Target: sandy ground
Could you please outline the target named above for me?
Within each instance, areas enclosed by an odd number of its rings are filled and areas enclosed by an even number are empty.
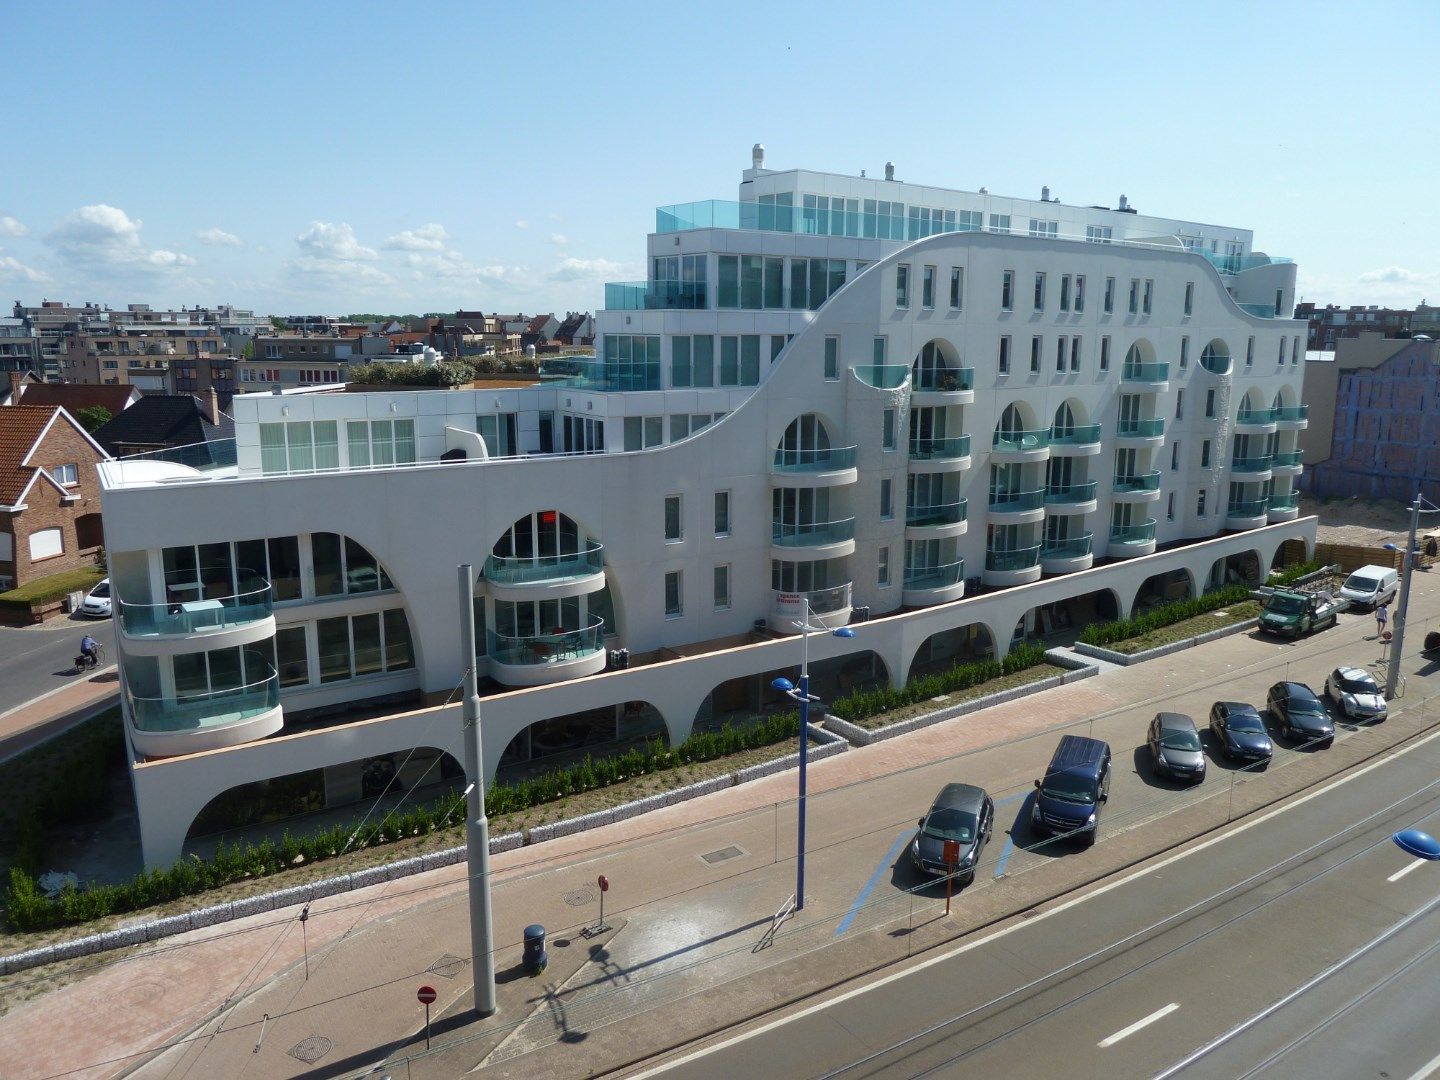
[[[1398,501],[1354,498],[1317,499],[1302,495],[1300,502],[1300,516],[1315,514],[1320,517],[1318,540],[1323,543],[1351,544],[1377,546],[1385,542],[1403,542],[1409,527],[1409,508]],[[1422,530],[1430,524],[1422,519]]]

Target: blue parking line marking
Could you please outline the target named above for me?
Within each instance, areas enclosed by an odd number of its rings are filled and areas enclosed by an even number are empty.
[[[1030,793],[1027,789],[1021,792],[993,801],[996,807],[1026,798]]]
[[[837,939],[846,932],[865,905],[870,895],[879,882],[886,869],[892,866],[903,847],[913,834],[908,830],[898,836],[859,893],[837,928],[834,935]]]
[[[1015,849],[1014,840],[1007,836],[1006,842],[996,866],[993,877],[997,879],[1003,876],[1008,860]]]

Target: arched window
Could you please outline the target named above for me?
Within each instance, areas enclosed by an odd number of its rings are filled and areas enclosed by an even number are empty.
[[[1065,402],[1057,409],[1054,419],[1052,435],[1057,438],[1063,438],[1073,434],[1076,424],[1074,413],[1069,402]]]
[[[1207,344],[1201,354],[1201,365],[1208,371],[1214,374],[1228,374],[1231,368],[1231,357],[1227,346],[1223,341],[1216,339]]]
[[[828,450],[831,446],[830,438],[823,422],[816,414],[804,414],[791,422],[783,435],[779,449],[786,451],[809,451]]]
[[[1024,417],[1017,405],[1013,403],[1005,407],[999,423],[998,429],[1004,437],[1010,437],[1026,430]]]

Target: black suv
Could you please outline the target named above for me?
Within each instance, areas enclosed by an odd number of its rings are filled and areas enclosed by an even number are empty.
[[[1334,737],[1334,726],[1324,705],[1307,685],[1296,682],[1280,682],[1270,688],[1267,695],[1267,708],[1276,719],[1282,732],[1296,741],[1332,745]]]
[[[1261,716],[1254,706],[1244,703],[1229,701],[1220,701],[1213,704],[1209,716],[1209,728],[1225,756],[1231,760],[1257,764],[1262,768],[1268,766],[1273,753],[1273,745]]]

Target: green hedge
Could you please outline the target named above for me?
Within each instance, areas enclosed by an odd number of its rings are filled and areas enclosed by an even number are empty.
[[[192,856],[167,869],[144,871],[125,883],[85,888],[66,887],[54,900],[46,898],[35,884],[41,858],[38,835],[22,841],[38,847],[13,863],[4,902],[12,929],[30,931],[80,923],[171,901],[241,880],[266,876],[290,867],[333,858],[346,849],[358,849],[432,833],[464,821],[464,795],[454,791],[435,802],[388,815],[374,823],[337,825],[315,834],[296,838],[285,833],[279,842],[221,844],[212,860]],[[486,793],[487,816],[500,816],[684,764],[701,762],[783,741],[798,734],[798,714],[791,712],[768,717],[743,727],[724,726],[717,731],[697,733],[673,751],[656,739],[617,756],[594,760],[587,755],[581,762],[515,784],[492,786]]]
[[[835,700],[830,708],[843,719],[856,722],[942,695],[967,689],[1001,676],[1027,669],[1043,662],[1045,649],[1038,645],[1024,645],[1014,649],[1000,661],[992,660],[960,664],[943,671],[914,679],[900,689],[881,688],[859,691]]]
[[[0,605],[12,608],[28,608],[58,600],[75,591],[88,591],[105,576],[105,571],[95,568],[88,567],[82,569],[63,572],[40,578],[0,594]]]
[[[1251,588],[1236,583],[1197,598],[1175,601],[1132,619],[1090,624],[1079,635],[1079,641],[1092,645],[1102,646],[1130,639],[1214,610],[1250,599]]]
[[[1313,559],[1307,562],[1290,567],[1271,575],[1269,583],[1283,587],[1292,584],[1300,578],[1319,570],[1326,565],[1322,560]]]

